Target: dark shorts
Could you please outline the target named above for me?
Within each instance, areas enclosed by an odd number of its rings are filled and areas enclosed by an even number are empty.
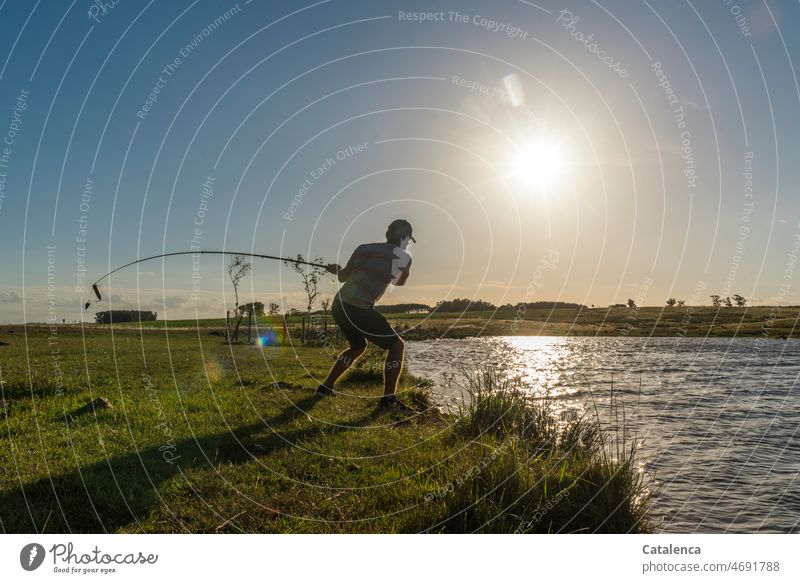
[[[397,332],[392,328],[384,316],[373,308],[364,309],[343,303],[336,298],[333,302],[331,312],[333,317],[352,347],[365,347],[367,339],[383,349],[387,349],[394,345],[399,339]]]

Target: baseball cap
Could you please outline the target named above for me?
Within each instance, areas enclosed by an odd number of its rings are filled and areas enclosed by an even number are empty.
[[[392,232],[409,236],[412,242],[416,243],[415,239],[412,235],[412,226],[407,220],[403,219],[397,219],[392,221],[388,227],[388,230]]]

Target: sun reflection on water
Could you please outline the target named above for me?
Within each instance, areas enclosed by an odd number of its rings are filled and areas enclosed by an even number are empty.
[[[468,397],[466,376],[491,367],[500,378],[516,379],[532,398],[545,398],[561,417],[599,414],[604,431],[622,431],[623,441],[635,440],[647,469],[669,477],[659,494],[657,509],[673,533],[701,529],[712,532],[790,532],[797,529],[800,506],[784,497],[780,514],[775,513],[776,493],[793,491],[800,466],[796,454],[797,428],[800,423],[800,402],[797,398],[800,374],[800,341],[775,341],[754,345],[755,339],[702,338],[495,337],[408,342],[409,372],[432,380],[445,406],[457,405]],[[731,434],[736,436],[736,446],[731,446]],[[782,467],[780,473],[764,469]],[[746,500],[746,511],[738,501]]]

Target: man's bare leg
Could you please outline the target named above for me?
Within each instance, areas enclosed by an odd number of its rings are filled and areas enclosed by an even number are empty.
[[[334,389],[334,385],[346,370],[363,354],[366,349],[366,345],[362,346],[351,347],[343,352],[338,356],[331,369],[327,378],[323,384],[330,389]]]
[[[404,351],[404,342],[399,337],[396,342],[388,350],[385,363],[384,374],[385,387],[384,392],[384,397],[394,396],[396,392],[398,381],[402,370]]]

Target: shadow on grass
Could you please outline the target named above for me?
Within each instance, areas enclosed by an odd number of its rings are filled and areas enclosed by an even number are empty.
[[[365,426],[381,414],[377,409],[359,419],[336,425],[317,423],[307,428],[278,433],[275,429],[306,415],[319,401],[318,397],[310,396],[288,406],[275,417],[236,428],[228,432],[180,440],[173,444],[151,447],[82,467],[70,473],[44,478],[14,490],[0,492],[0,530],[9,533],[89,533],[114,532],[125,526],[138,524],[153,507],[163,502],[164,484],[180,475],[194,469],[213,468],[222,464],[243,464],[293,446],[299,442],[317,437],[324,431],[326,435]],[[171,500],[180,495],[189,498],[198,496],[183,479],[175,492],[167,491]],[[21,449],[17,459],[20,464],[34,462],[21,459]]]

